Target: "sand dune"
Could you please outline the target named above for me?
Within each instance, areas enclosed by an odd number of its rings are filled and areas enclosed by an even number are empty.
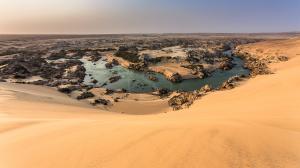
[[[300,167],[300,80],[299,76],[300,68],[300,41],[296,39],[291,40],[271,41],[244,46],[244,50],[255,51],[259,47],[263,47],[262,56],[277,50],[291,58],[289,61],[270,65],[276,74],[264,76],[259,76],[244,83],[239,87],[232,90],[213,93],[197,101],[191,108],[176,112],[172,112],[150,115],[125,115],[107,112],[96,109],[71,99],[51,89],[42,87],[6,84],[0,83],[0,168],[64,168],[68,167],[81,168],[92,168],[103,167],[107,168],[122,167],[138,168],[143,167],[175,167],[182,168],[203,167],[216,168],[255,167],[260,168],[281,167],[296,168]],[[140,107],[141,113],[144,108]]]

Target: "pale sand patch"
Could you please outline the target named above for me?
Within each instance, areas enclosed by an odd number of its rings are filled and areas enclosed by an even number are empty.
[[[191,108],[176,112],[140,116],[124,115],[99,111],[74,102],[74,106],[70,106],[67,96],[60,101],[69,103],[65,104],[51,101],[47,103],[48,99],[41,101],[35,100],[37,93],[42,92],[49,97],[56,97],[57,93],[48,89],[38,87],[36,93],[27,97],[33,101],[26,101],[22,95],[13,100],[5,100],[0,107],[0,113],[9,110],[10,114],[0,118],[0,128],[14,127],[0,134],[0,167],[11,168],[53,167],[57,168],[74,167],[79,168],[96,167],[117,168],[121,167],[140,168],[166,167],[173,168],[189,168],[193,167],[220,168],[253,167],[262,168],[279,167],[296,168],[300,167],[300,87],[300,56],[285,54],[293,58],[287,62],[276,64],[276,74],[255,77],[236,89],[213,93],[196,102]],[[280,48],[286,46],[290,41],[271,41],[259,44],[273,46]],[[17,85],[4,86],[0,85],[1,90],[20,90]],[[287,50],[292,53],[299,51],[300,41],[294,46]],[[30,125],[15,127],[15,124],[23,125],[28,122],[39,122]],[[36,88],[32,86],[31,94]]]
[[[150,66],[149,69],[155,72],[163,74],[168,78],[172,77],[173,74],[177,73],[181,75],[183,79],[190,79],[199,78],[199,76],[197,75],[193,75],[193,71],[190,69],[185,68],[180,65],[181,64],[175,63],[162,63],[164,64],[154,65]]]
[[[185,58],[187,57],[187,53],[186,53],[185,49],[179,46],[175,46],[173,47],[167,47],[160,50],[144,50],[139,53],[140,55],[144,55],[144,54],[148,55],[152,58],[165,57],[171,57],[175,58],[177,57],[181,58]]]

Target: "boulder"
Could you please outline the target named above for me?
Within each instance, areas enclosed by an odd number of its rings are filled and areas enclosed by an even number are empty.
[[[91,81],[93,84],[97,84],[99,82],[95,79],[94,79]]]
[[[111,62],[109,62],[105,64],[105,67],[108,69],[112,69],[113,67],[113,63]]]
[[[114,76],[109,78],[109,82],[112,83],[119,81],[122,77],[120,76]]]
[[[171,74],[173,75],[169,77],[169,80],[174,83],[179,83],[183,81],[182,76],[178,73],[173,73],[175,74]]]
[[[111,69],[115,66],[116,66],[120,65],[118,61],[119,60],[113,59],[112,61],[105,64],[105,65],[107,69]]]
[[[105,99],[100,98],[95,100],[93,100],[95,101],[90,104],[95,105],[101,104],[99,105],[105,105],[105,106],[110,104],[111,102],[110,101]]]
[[[198,97],[198,95],[193,93],[187,92],[183,92],[178,95],[171,98],[168,102],[169,106],[173,108],[173,110],[179,110],[183,108],[184,107],[188,107],[193,104],[194,100],[196,100]]]
[[[152,81],[157,82],[158,80],[158,78],[154,76],[150,75],[149,77],[148,75],[148,79]]]
[[[147,69],[147,65],[144,63],[133,63],[129,65],[128,68],[129,69],[135,70],[138,71],[145,71]]]
[[[102,57],[97,51],[92,51],[91,54],[90,60],[93,62],[95,62],[99,61]]]
[[[76,90],[80,89],[80,87],[79,86],[71,85],[61,85],[57,87],[60,92],[68,94]]]
[[[219,68],[225,71],[232,69],[234,66],[234,64],[233,64],[229,61],[230,62],[226,61],[222,61],[224,62],[221,62]]]
[[[116,98],[114,98],[114,102],[119,102],[120,98],[118,97]]]
[[[156,90],[158,96],[163,97],[171,95],[170,94],[170,90],[166,88],[160,88]]]
[[[108,95],[112,94],[116,91],[110,89],[106,89],[105,94]]]
[[[116,66],[120,65],[121,64],[117,61],[119,60],[113,59],[112,62],[113,65]]]
[[[206,93],[212,91],[213,89],[208,85],[203,86],[201,89],[200,87],[200,92]]]
[[[93,93],[89,92],[84,92],[82,93],[78,96],[77,97],[78,100],[81,100],[94,97],[95,95]]]
[[[121,91],[123,93],[127,93],[128,91],[126,89],[122,88]]]
[[[243,79],[239,76],[235,76],[230,78],[222,84],[221,89],[232,89],[238,84],[236,83],[240,81]]]

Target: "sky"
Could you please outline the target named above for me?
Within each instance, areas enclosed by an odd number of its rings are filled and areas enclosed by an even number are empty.
[[[0,0],[0,34],[110,34],[133,33],[235,33],[270,32],[277,32],[300,31],[300,0]]]

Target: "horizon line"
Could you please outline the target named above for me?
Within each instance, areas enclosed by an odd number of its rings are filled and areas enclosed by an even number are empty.
[[[178,34],[279,34],[292,33],[296,33],[294,34],[300,33],[300,29],[299,31],[289,31],[267,32],[173,32],[151,33],[0,33],[0,35],[76,35],[80,36],[85,35],[159,35]]]

